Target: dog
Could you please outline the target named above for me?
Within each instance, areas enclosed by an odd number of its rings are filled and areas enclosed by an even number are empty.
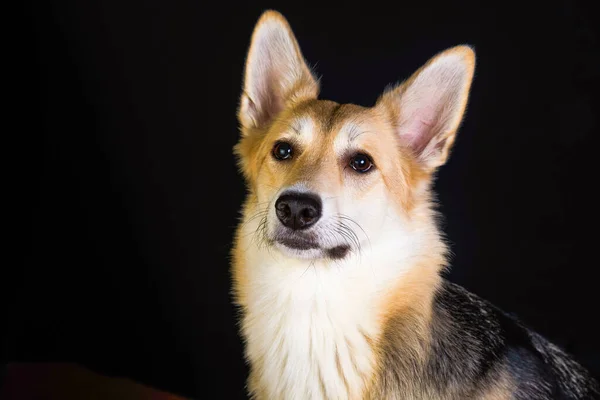
[[[232,249],[232,293],[240,314],[240,329],[250,370],[246,388],[251,399],[600,399],[600,388],[589,372],[559,348],[496,307],[442,278],[441,273],[447,266],[447,248],[437,225],[431,187],[435,172],[447,159],[466,109],[475,67],[475,52],[469,45],[459,45],[437,54],[400,85],[386,89],[372,108],[318,99],[319,83],[303,56],[287,19],[270,9],[259,18],[253,33],[246,61],[243,88],[237,114],[242,134],[234,149],[248,192]]]

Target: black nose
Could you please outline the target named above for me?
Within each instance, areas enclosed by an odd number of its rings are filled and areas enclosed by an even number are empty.
[[[294,230],[300,230],[305,229],[315,224],[321,216],[322,208],[321,200],[318,196],[306,193],[283,193],[278,199],[275,204],[276,212],[278,218],[283,225]]]

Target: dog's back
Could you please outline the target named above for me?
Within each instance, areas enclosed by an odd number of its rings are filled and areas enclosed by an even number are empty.
[[[395,334],[402,331],[404,321],[390,322],[385,337],[385,364],[372,397],[377,398],[393,398],[395,394],[408,391],[415,393],[415,397],[468,399],[473,398],[510,398],[527,400],[544,399],[600,399],[600,387],[588,372],[559,348],[491,304],[455,284],[444,281],[435,297],[430,331],[431,337],[430,348],[419,379],[411,380],[411,385],[406,385],[405,345],[402,337]],[[413,372],[421,368],[413,365]]]

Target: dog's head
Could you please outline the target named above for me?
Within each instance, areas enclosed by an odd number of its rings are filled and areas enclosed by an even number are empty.
[[[253,213],[246,218],[260,220],[258,232],[265,243],[292,257],[303,258],[344,258],[350,251],[357,250],[367,241],[418,217],[422,203],[428,203],[428,187],[436,168],[446,161],[464,112],[474,71],[474,52],[468,46],[459,46],[442,52],[429,61],[404,83],[384,93],[372,108],[317,99],[320,86],[306,63],[288,23],[279,13],[268,11],[259,20],[253,34],[246,64],[244,84],[238,116],[241,125],[242,137],[236,148],[242,170],[248,182],[253,198]]]

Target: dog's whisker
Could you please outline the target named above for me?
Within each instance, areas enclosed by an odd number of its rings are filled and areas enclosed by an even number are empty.
[[[356,246],[356,247],[360,247],[360,241],[358,237],[354,231],[347,225],[341,221],[338,221],[338,227],[346,233],[351,239]]]
[[[371,240],[370,240],[369,236],[359,223],[357,222],[353,219],[344,214],[338,214],[338,217],[342,219],[346,220],[354,224],[355,225],[362,231],[366,238],[370,248],[372,248]]]
[[[254,221],[258,218],[266,216],[268,213],[268,209],[263,209],[259,210],[253,214],[245,221],[241,224],[241,227],[244,227],[253,221]]]

